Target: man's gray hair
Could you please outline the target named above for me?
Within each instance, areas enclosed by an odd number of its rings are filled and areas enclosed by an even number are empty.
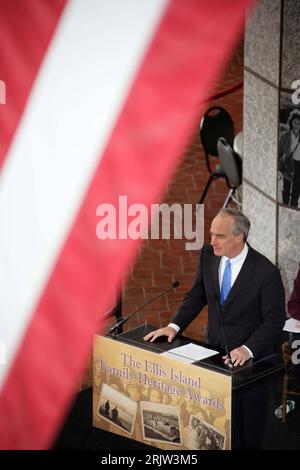
[[[233,234],[236,235],[243,233],[244,237],[243,236],[243,241],[246,242],[250,228],[251,224],[249,220],[242,212],[237,209],[229,208],[222,208],[218,213],[218,215],[223,216],[232,216],[234,219]]]

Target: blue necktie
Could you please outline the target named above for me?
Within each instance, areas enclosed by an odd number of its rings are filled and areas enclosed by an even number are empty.
[[[221,290],[220,295],[221,293],[221,305],[223,305],[226,300],[226,299],[231,288],[231,266],[230,259],[228,259],[226,263],[222,281]]]

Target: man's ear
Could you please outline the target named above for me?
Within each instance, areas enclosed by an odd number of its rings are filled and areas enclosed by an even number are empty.
[[[240,234],[236,236],[236,239],[238,244],[242,243],[244,238],[244,234],[242,233],[240,233]]]

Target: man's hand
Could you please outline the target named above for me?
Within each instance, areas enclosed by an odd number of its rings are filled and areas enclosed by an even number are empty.
[[[231,360],[234,367],[244,365],[245,362],[251,358],[249,351],[244,347],[242,346],[231,351],[230,354]],[[223,361],[224,359],[225,364],[228,364],[228,360],[227,356],[223,356]]]
[[[145,336],[143,339],[146,341],[154,342],[158,337],[162,336],[166,336],[168,337],[168,341],[170,344],[176,335],[176,330],[175,332],[174,328],[167,326],[168,327],[161,328],[154,331]]]

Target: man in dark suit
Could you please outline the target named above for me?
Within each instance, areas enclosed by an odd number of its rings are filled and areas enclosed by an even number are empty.
[[[186,295],[177,313],[170,324],[147,335],[143,340],[152,342],[160,336],[167,336],[170,343],[178,332],[182,332],[199,313],[205,305],[208,305],[208,341],[211,345],[225,349],[223,336],[216,304],[221,304],[224,326],[233,367],[241,366],[251,358],[261,358],[277,351],[279,338],[285,321],[285,299],[284,290],[279,270],[265,257],[250,247],[246,242],[250,226],[249,220],[240,211],[228,208],[220,211],[213,221],[211,227],[211,245],[203,247],[200,255],[198,269],[193,287]],[[243,393],[239,398],[236,413],[239,430],[239,448],[259,448],[262,442],[264,415],[267,402],[266,387]],[[224,355],[225,364],[228,360]]]

